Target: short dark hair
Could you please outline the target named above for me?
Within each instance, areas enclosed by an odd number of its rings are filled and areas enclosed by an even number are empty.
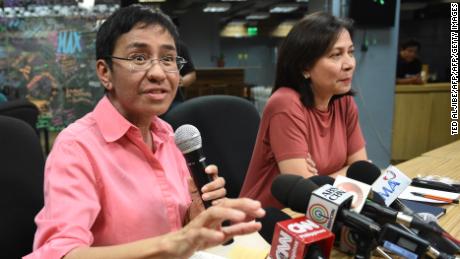
[[[339,18],[324,12],[316,12],[305,17],[296,24],[291,30],[283,42],[279,50],[277,63],[275,83],[273,90],[274,92],[281,87],[288,87],[293,89],[299,93],[301,101],[306,107],[314,107],[314,94],[311,87],[311,79],[305,79],[303,75],[303,71],[314,66],[316,62],[330,50],[338,39],[340,32],[344,29],[348,31],[352,36],[352,20],[344,18]],[[351,91],[343,95],[354,94]],[[338,98],[344,95],[332,97]]]
[[[110,69],[112,69],[112,60],[108,57],[113,54],[116,42],[121,35],[130,31],[135,26],[138,24],[142,24],[145,26],[154,25],[158,25],[162,27],[172,35],[175,44],[177,43],[178,37],[178,32],[176,27],[169,17],[158,9],[152,9],[139,5],[131,5],[119,9],[106,19],[106,21],[102,24],[97,33],[96,42],[96,60],[100,59],[104,59],[107,63]]]
[[[408,49],[406,48],[413,47],[417,47],[418,51],[419,50],[421,49],[421,45],[420,42],[415,39],[411,38],[412,39],[408,39],[402,42],[400,46],[401,50]]]

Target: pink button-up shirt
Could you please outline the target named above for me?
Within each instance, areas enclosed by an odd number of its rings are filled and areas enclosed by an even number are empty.
[[[121,116],[105,96],[91,113],[78,120],[60,133],[47,160],[45,171],[45,206],[36,217],[37,230],[34,242],[34,252],[24,258],[61,258],[74,248],[84,246],[100,246],[120,244],[164,234],[181,228],[185,216],[191,201],[187,183],[189,173],[184,159],[174,142],[174,135],[171,126],[156,117],[152,118],[151,131],[155,148],[153,152],[144,143],[139,129]]]

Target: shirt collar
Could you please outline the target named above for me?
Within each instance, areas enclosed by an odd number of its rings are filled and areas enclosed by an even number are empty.
[[[102,135],[107,142],[112,142],[117,140],[123,136],[128,131],[130,127],[134,127],[134,125],[124,118],[116,109],[110,101],[107,96],[104,96],[97,105],[94,110],[94,114],[96,122],[100,130]]]
[[[124,136],[131,127],[138,129],[138,128],[121,115],[118,111],[113,105],[110,101],[107,96],[104,96],[97,105],[94,110],[94,117],[104,139],[108,142],[113,142],[119,139]],[[160,145],[164,140],[168,138],[173,137],[173,132],[169,125],[165,122],[160,119],[156,116],[152,116],[151,130],[154,135],[154,142],[155,146]]]

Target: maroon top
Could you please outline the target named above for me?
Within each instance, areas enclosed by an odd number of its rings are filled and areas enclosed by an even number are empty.
[[[321,111],[314,108],[306,108],[301,102],[298,93],[290,88],[283,87],[279,89],[269,98],[263,114],[254,150],[247,174],[240,193],[240,197],[249,197],[261,201],[263,207],[270,207],[283,208],[282,204],[273,197],[270,190],[273,179],[280,173],[277,163],[284,160],[296,158],[307,158],[307,154],[310,153],[320,175],[326,175],[331,174],[346,166],[347,158],[364,147],[365,143],[359,124],[357,105],[352,96],[345,96],[331,102],[327,111]]]

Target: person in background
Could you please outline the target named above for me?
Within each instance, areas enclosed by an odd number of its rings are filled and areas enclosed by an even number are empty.
[[[180,103],[186,100],[183,92],[183,88],[191,86],[196,80],[196,75],[195,68],[192,61],[191,57],[185,43],[180,40],[178,42],[178,55],[185,58],[187,62],[181,70],[180,73],[181,77],[180,79],[179,88],[175,98],[173,102],[173,104],[176,102]]]
[[[280,174],[296,174],[307,178],[318,174],[331,176],[344,175],[349,165],[357,160],[367,160],[364,137],[360,129],[357,106],[352,96],[351,85],[356,63],[354,55],[354,45],[351,38],[352,24],[349,20],[338,18],[326,13],[318,12],[307,16],[296,24],[289,33],[279,49],[275,82],[272,94],[264,110],[252,157],[242,189],[239,197],[248,197],[261,201],[263,207],[284,207],[270,194],[270,187],[274,178]]]
[[[178,90],[172,104],[169,109],[170,110],[177,105],[185,101],[185,97],[184,90],[185,87],[190,87],[196,80],[196,74],[194,65],[190,54],[188,49],[186,45],[183,41],[179,39],[177,43],[177,47],[178,55],[182,57],[187,60],[180,72],[180,76],[181,76]],[[180,25],[178,18],[174,18],[173,21],[178,29]]]
[[[422,62],[418,58],[418,53],[420,50],[421,46],[419,42],[413,39],[409,39],[401,44],[399,54],[397,60],[397,67],[396,84],[422,84],[423,82],[421,75],[422,66]]]
[[[69,126],[59,134],[46,162],[44,187],[45,205],[35,218],[37,229],[34,242],[34,251],[23,258],[69,259],[77,258],[189,258],[195,251],[220,244],[236,235],[249,233],[259,230],[261,226],[251,219],[263,216],[264,212],[259,202],[248,199],[225,199],[224,179],[217,176],[217,166],[207,166],[206,171],[214,180],[204,186],[201,198],[191,179],[183,156],[175,144],[171,126],[157,117],[167,110],[173,99],[179,83],[179,71],[186,60],[177,55],[177,30],[169,18],[160,11],[155,11],[135,4],[116,11],[104,22],[97,33],[96,46],[96,73],[107,92],[92,111]],[[213,206],[204,211],[201,200],[213,200]],[[226,220],[233,221],[233,225],[224,227],[220,224]]]

